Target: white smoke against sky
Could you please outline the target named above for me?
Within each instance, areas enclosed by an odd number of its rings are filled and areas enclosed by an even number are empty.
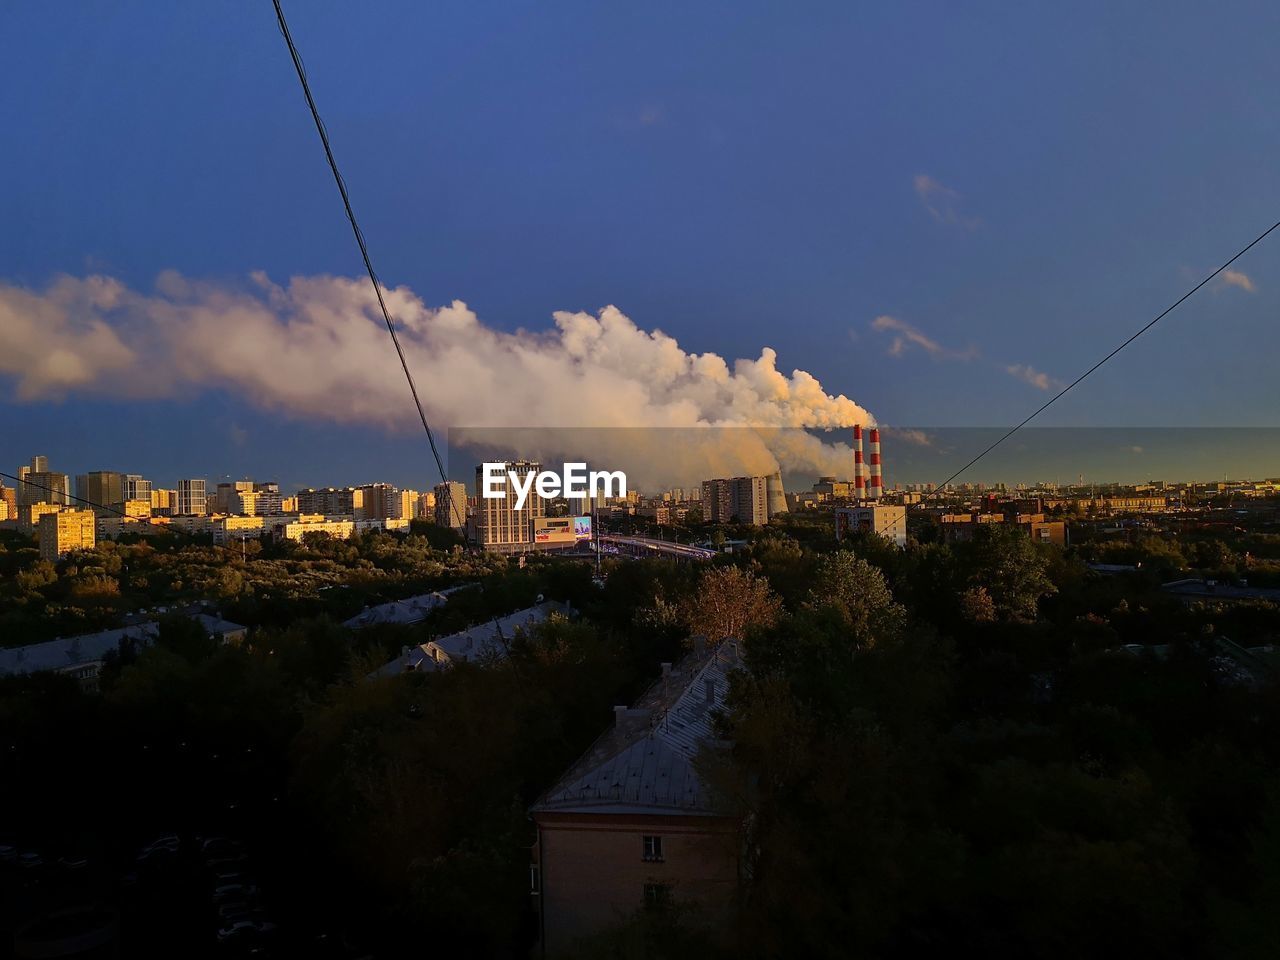
[[[330,276],[295,277],[280,286],[258,271],[244,284],[197,281],[168,271],[159,276],[152,292],[136,291],[110,276],[60,277],[41,290],[0,282],[0,376],[12,380],[16,398],[26,402],[84,392],[131,398],[161,398],[213,389],[234,392],[260,408],[302,418],[409,431],[416,428],[415,412],[368,281]],[[806,371],[780,372],[775,351],[765,346],[758,358],[729,361],[713,353],[691,354],[660,330],[644,330],[612,305],[596,313],[556,312],[550,329],[508,333],[488,327],[461,301],[433,308],[404,286],[384,291],[432,425],[496,428],[673,427],[843,428],[875,421],[865,409],[843,395],[832,396]],[[663,444],[662,456],[649,456],[651,475],[632,482],[683,483],[695,477],[750,472],[849,473],[849,447],[794,430],[714,432],[719,436],[699,444]],[[534,454],[549,459],[582,451],[539,450]],[[512,432],[512,455],[523,454],[517,429]],[[589,454],[603,462],[609,450]]]

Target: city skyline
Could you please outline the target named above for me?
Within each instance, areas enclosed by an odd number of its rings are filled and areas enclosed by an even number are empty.
[[[990,453],[978,466],[952,480],[956,488],[969,484],[1018,486],[1096,484],[1135,485],[1153,481],[1206,482],[1259,480],[1280,478],[1280,429],[1244,428],[1024,428],[1014,440]],[[1006,428],[886,428],[885,483],[888,490],[938,485],[1004,432]],[[273,474],[242,474],[132,470],[123,467],[94,465],[93,469],[138,475],[158,489],[175,489],[182,479],[205,479],[211,500],[217,484],[248,480],[275,484],[287,495],[309,488],[348,488],[388,482],[402,490],[430,491],[439,483],[435,478],[400,478],[391,471],[336,461],[306,481],[286,481]],[[478,459],[465,449],[448,458],[450,481],[462,483],[472,497]],[[833,473],[782,471],[788,492],[806,487],[825,474],[852,481],[854,463],[850,452],[846,470]],[[680,486],[695,488],[716,471],[660,484],[641,484],[635,488],[647,496]],[[76,478],[90,471],[58,455],[45,455],[53,470],[68,475],[74,493]],[[23,462],[38,454],[34,451],[14,464],[5,460],[4,472],[16,474]],[[732,475],[753,475],[751,470],[738,470]],[[0,480],[0,484],[13,487],[16,482]]]

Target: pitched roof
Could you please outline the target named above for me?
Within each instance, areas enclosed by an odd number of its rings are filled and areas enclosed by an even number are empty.
[[[553,613],[568,613],[570,606],[554,601],[545,601],[506,616],[481,623],[467,629],[431,642],[425,646],[431,654],[448,661],[473,661],[491,656],[504,657],[509,643],[519,630],[525,630],[546,620]]]
[[[149,622],[136,625],[7,649],[0,649],[0,676],[28,674],[43,671],[61,671],[102,660],[108,652],[118,649],[121,641],[127,637],[148,646],[158,634],[158,623]]]
[[[546,620],[554,612],[569,614],[572,607],[550,600],[533,606],[471,627],[463,631],[429,642],[406,648],[401,655],[369,674],[366,679],[393,676],[412,671],[424,672],[438,670],[451,661],[474,661],[490,657],[505,657],[507,645],[519,629],[527,629]]]
[[[414,596],[367,608],[344,622],[343,626],[353,629],[382,624],[409,624],[421,621],[430,612],[448,601],[449,594],[473,585],[464,584],[458,586]]]
[[[716,814],[716,804],[698,774],[695,761],[701,747],[715,740],[715,716],[724,709],[731,671],[741,663],[737,641],[727,641],[709,651],[691,654],[648,690],[632,710],[618,710],[615,725],[603,733],[588,750],[534,805],[533,812]]]

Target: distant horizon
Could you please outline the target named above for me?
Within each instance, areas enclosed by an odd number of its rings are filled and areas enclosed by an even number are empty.
[[[1037,486],[1048,482],[1063,487],[1090,484],[1132,486],[1154,481],[1199,483],[1260,481],[1280,478],[1280,428],[1118,428],[1026,427],[953,482],[957,486],[970,483]],[[429,491],[440,481],[429,474],[416,480],[408,472],[394,465],[398,457],[377,458],[382,466],[363,469],[345,457],[335,457],[333,469],[290,480],[291,468],[263,461],[262,467],[233,473],[193,470],[176,473],[135,464],[132,468],[108,464],[85,465],[64,457],[65,450],[55,443],[54,451],[34,450],[27,456],[8,449],[0,452],[0,469],[13,475],[36,454],[48,456],[51,471],[68,474],[73,484],[77,475],[102,470],[141,475],[159,488],[173,489],[181,479],[205,479],[211,489],[221,482],[250,479],[260,482],[278,482],[286,495],[309,487],[346,487],[387,481],[402,489]],[[903,427],[882,427],[886,488],[931,483],[936,485],[1004,433],[1009,428]],[[473,495],[475,467],[481,460],[446,445],[444,449],[450,479],[463,483]],[[833,474],[782,471],[787,492],[806,490],[823,475],[851,480],[851,469]],[[641,484],[635,487],[645,494],[659,494],[674,487],[695,487],[711,475],[661,485]],[[844,437],[843,429],[818,437]],[[159,457],[153,452],[146,459],[152,463]],[[512,451],[509,460],[523,457]]]

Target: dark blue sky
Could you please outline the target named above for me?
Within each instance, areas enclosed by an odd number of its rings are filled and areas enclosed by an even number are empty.
[[[1040,386],[1072,378],[1280,215],[1278,6],[1274,3],[1042,4],[513,3],[293,3],[285,7],[381,276],[437,305],[461,298],[491,327],[546,329],[552,311],[618,306],[644,329],[662,328],[687,350],[753,358],[771,345],[783,371],[802,368],[892,424],[985,425],[1015,422],[1049,396]],[[0,208],[0,282],[42,291],[57,274],[104,273],[145,292],[162,270],[230,284],[259,269],[281,282],[293,275],[357,275],[361,266],[270,7],[266,1],[240,4],[86,3],[7,5],[0,18],[0,129],[5,130]],[[128,403],[85,392],[23,402],[0,373],[0,462],[8,472],[37,451],[65,470],[130,469],[157,477],[254,473],[292,483],[431,480],[421,437],[288,418],[218,391]],[[1045,425],[1276,425],[1280,239],[1242,259],[1236,283],[1216,282],[1056,407]]]

